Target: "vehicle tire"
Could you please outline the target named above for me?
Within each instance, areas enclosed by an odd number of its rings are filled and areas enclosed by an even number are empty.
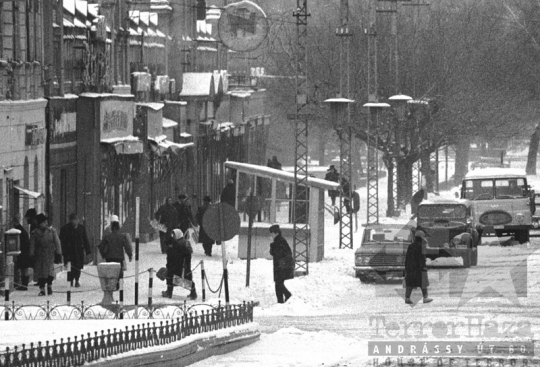
[[[471,250],[467,250],[467,252],[466,252],[461,256],[463,260],[463,264],[464,268],[470,268],[471,266],[472,255],[471,254],[472,251]]]
[[[477,266],[478,262],[478,247],[477,247],[472,250],[471,259],[471,266]]]
[[[517,240],[519,244],[522,244],[527,242],[531,239],[530,238],[529,230],[525,229],[526,230],[522,230],[516,231],[515,235],[515,239]]]
[[[373,283],[374,279],[372,274],[369,273],[371,272],[360,271],[356,271],[356,277],[359,278],[362,283]]]

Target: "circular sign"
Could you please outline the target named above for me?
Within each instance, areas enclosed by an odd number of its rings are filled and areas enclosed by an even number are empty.
[[[248,196],[246,199],[245,205],[245,209],[249,216],[253,216],[259,212],[262,208],[264,204],[265,199],[261,197],[255,196]]]
[[[239,233],[240,225],[240,217],[235,208],[228,204],[224,203],[218,203],[210,206],[206,211],[203,217],[203,226],[206,233],[209,237],[216,241],[226,241],[231,239]]]
[[[255,50],[260,46],[267,36],[269,31],[269,25],[264,11],[256,4],[250,1],[243,1],[231,4],[225,7],[218,21],[218,32],[221,42],[228,48],[235,51],[243,52]]]

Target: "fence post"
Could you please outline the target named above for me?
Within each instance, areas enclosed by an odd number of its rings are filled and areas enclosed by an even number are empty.
[[[135,296],[134,302],[135,308],[135,319],[138,319],[138,307],[139,285],[139,217],[140,201],[140,197],[136,197],[135,218]]]
[[[154,268],[150,268],[149,271],[149,280],[148,299],[148,307],[150,308],[152,305],[153,287]]]
[[[119,279],[119,297],[120,311],[119,309],[120,314],[119,318],[122,319],[123,319],[124,315],[123,311],[124,305],[124,282],[123,275],[121,272],[121,275]]]
[[[67,294],[67,304],[70,305],[71,305],[71,296],[73,281],[73,279],[71,271],[71,263],[72,262],[68,261],[67,266],[67,280],[69,284]]]
[[[9,319],[9,301],[10,289],[10,285],[9,283],[10,279],[8,275],[6,275],[5,280],[6,288],[5,286],[4,294],[5,298],[4,302],[5,310],[5,320],[8,321]]]
[[[202,300],[204,303],[206,298],[205,283],[205,276],[204,261],[201,260],[201,272],[202,286],[201,285],[202,292]]]

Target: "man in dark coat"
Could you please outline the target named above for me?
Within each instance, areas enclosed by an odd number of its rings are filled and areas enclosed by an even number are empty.
[[[58,256],[61,260],[62,251],[60,241],[53,227],[49,227],[47,217],[42,213],[36,216],[37,228],[31,232],[30,243],[30,256],[34,258],[34,273],[38,280],[38,284],[40,288],[39,296],[45,296],[45,284],[47,284],[47,294],[52,295],[52,285],[55,274],[54,265]]]
[[[192,211],[187,201],[187,196],[184,194],[180,194],[178,197],[178,201],[174,203],[174,208],[176,209],[178,216],[178,225],[173,228],[180,228],[184,234],[192,225],[193,219]]]
[[[325,176],[325,180],[331,181],[334,182],[338,182],[339,180],[339,174],[336,170],[334,165],[330,165],[329,170],[328,168],[327,173]],[[332,203],[333,206],[335,206],[335,200],[338,195],[339,195],[339,191],[337,190],[328,190],[328,195],[330,196]]]
[[[232,206],[233,207],[235,207],[236,199],[236,188],[233,180],[229,179],[227,184],[223,189],[220,196],[220,200],[222,203],[226,203]]]
[[[162,296],[166,298],[172,298],[172,295],[174,287],[173,280],[174,276],[182,277],[187,280],[191,281],[191,290],[189,296],[190,299],[195,300],[197,296],[195,285],[193,281],[193,275],[191,269],[191,258],[193,251],[189,243],[184,237],[182,231],[178,229],[174,229],[172,238],[169,240],[169,244],[167,252],[167,262],[166,266],[167,270],[167,290],[162,292]]]
[[[172,233],[172,230],[180,223],[178,213],[174,205],[171,197],[168,197],[165,204],[161,206],[155,214],[155,218],[161,224],[165,225],[166,229],[166,232],[161,231],[159,232],[160,240],[161,251],[164,255],[167,251],[167,243]]]
[[[20,277],[20,282],[16,277],[15,283],[17,284],[15,287],[16,290],[24,291],[28,291],[29,277],[29,268],[31,268],[30,247],[30,238],[28,233],[21,223],[21,215],[17,212],[13,220],[14,228],[20,231],[20,254],[16,257],[15,266],[15,274]]]
[[[416,230],[414,242],[407,248],[405,263],[405,278],[406,288],[405,303],[410,304],[414,303],[410,299],[410,297],[414,288],[420,287],[422,291],[424,303],[428,303],[433,301],[433,299],[429,298],[427,288],[429,284],[427,273],[425,250],[424,244],[426,236],[425,232],[421,230]]]
[[[275,286],[275,290],[278,302],[279,303],[285,303],[292,295],[284,285],[285,280],[294,278],[294,261],[291,250],[287,242],[283,237],[279,225],[272,225],[269,229],[270,233],[273,238],[273,241],[270,245],[270,253],[273,257],[273,271]]]
[[[420,190],[415,193],[412,197],[411,202],[411,219],[412,219],[416,218],[417,214],[417,210],[420,203],[425,199],[426,193],[424,189],[425,188],[420,188]]]
[[[208,196],[203,197],[203,204],[198,210],[196,218],[199,226],[199,242],[201,242],[205,253],[208,256],[212,256],[212,248],[215,241],[209,237],[205,230],[203,223],[203,218],[206,211],[209,207],[212,199]]]
[[[38,227],[36,220],[37,213],[35,208],[29,208],[25,214],[25,218],[29,227],[29,233],[30,233],[35,229]]]
[[[60,238],[64,262],[65,266],[69,261],[71,264],[71,274],[68,273],[68,281],[73,282],[75,279],[75,287],[80,287],[80,275],[85,263],[85,255],[89,255],[91,253],[91,249],[85,228],[83,225],[79,224],[79,220],[76,212],[69,215],[69,222],[60,229]]]
[[[107,262],[115,262],[121,264],[122,269],[124,266],[125,258],[124,252],[128,255],[129,261],[131,262],[133,258],[133,249],[130,236],[126,233],[120,233],[120,226],[117,216],[113,216],[111,224],[111,233],[106,234],[99,245],[99,250],[101,255],[105,260]],[[120,277],[123,277],[123,268],[120,272]]]

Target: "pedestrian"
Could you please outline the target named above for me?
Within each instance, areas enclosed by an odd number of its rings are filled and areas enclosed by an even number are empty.
[[[14,228],[20,231],[20,254],[16,257],[15,264],[15,274],[17,278],[15,280],[15,290],[23,291],[27,291],[30,277],[29,274],[31,268],[30,245],[30,237],[28,233],[21,223],[21,217],[20,213],[16,213],[14,217],[13,222]]]
[[[339,174],[336,169],[334,165],[330,165],[330,166],[325,176],[325,180],[331,181],[334,182],[339,182]],[[328,190],[328,194],[331,199],[332,205],[333,206],[335,206],[335,202],[336,198],[339,194],[339,190]]]
[[[166,254],[167,250],[167,243],[172,233],[172,231],[179,223],[179,216],[177,210],[173,204],[173,200],[172,197],[168,197],[165,204],[161,206],[155,214],[155,217],[158,222],[166,227],[166,232],[159,230],[160,242],[161,250],[162,254]]]
[[[273,241],[270,245],[270,253],[273,257],[273,271],[275,286],[275,290],[278,303],[284,303],[291,297],[291,293],[287,289],[284,284],[285,280],[292,279],[294,278],[294,262],[291,250],[288,243],[282,235],[279,225],[275,224],[268,228],[273,239]]]
[[[25,214],[25,218],[29,227],[28,233],[31,234],[33,230],[35,230],[38,226],[36,222],[36,220],[37,212],[35,208],[29,208]],[[30,266],[29,273],[30,273],[33,280],[35,282],[34,285],[38,285],[38,279],[34,272],[33,267],[33,260],[34,259],[30,258],[30,262],[31,268]]]
[[[40,289],[39,296],[45,296],[45,286],[47,283],[47,294],[52,296],[52,284],[55,276],[54,263],[61,263],[62,249],[56,230],[48,225],[48,220],[45,214],[41,213],[35,217],[38,228],[34,229],[31,233],[30,240],[30,256],[34,258],[34,271],[35,275],[38,279],[38,284]]]
[[[204,196],[203,200],[203,204],[198,210],[196,218],[199,226],[199,242],[201,242],[206,256],[212,256],[212,248],[215,241],[209,237],[205,230],[203,223],[203,218],[206,211],[209,207],[212,200],[209,196]]]
[[[220,200],[222,203],[226,203],[230,205],[234,208],[235,208],[236,198],[236,188],[233,180],[229,179],[227,184],[223,189],[220,196]]]
[[[421,230],[416,230],[414,241],[407,249],[405,261],[405,283],[406,287],[405,302],[407,304],[412,304],[410,297],[414,288],[421,287],[423,298],[423,303],[428,303],[433,301],[433,299],[428,297],[428,292],[427,288],[429,284],[427,273],[426,259],[425,255],[426,233]]]
[[[343,203],[345,207],[348,214],[352,212],[351,202],[350,201],[351,193],[350,184],[348,180],[344,177],[342,177],[341,180],[341,187],[343,199]]]
[[[410,204],[411,206],[411,214],[412,214],[410,219],[412,219],[416,218],[419,204],[426,198],[426,192],[424,188],[420,188],[420,190],[418,191],[412,196]]]
[[[172,238],[169,240],[169,244],[167,252],[167,262],[166,266],[167,270],[167,290],[162,292],[162,296],[166,298],[172,298],[173,290],[174,286],[173,281],[174,276],[182,277],[187,280],[191,281],[191,288],[189,296],[190,300],[195,300],[197,296],[195,285],[191,269],[191,259],[193,250],[188,241],[184,237],[183,232],[179,229],[174,229]]]
[[[191,208],[187,201],[187,196],[184,194],[180,194],[178,197],[178,201],[173,205],[176,210],[178,215],[178,224],[173,228],[178,228],[182,230],[183,233],[186,233],[189,228],[193,226],[193,217]]]
[[[69,261],[71,264],[71,271],[68,275],[68,281],[72,283],[75,279],[75,287],[80,287],[80,279],[81,271],[84,267],[85,263],[85,256],[92,253],[85,227],[79,223],[79,219],[76,213],[69,214],[69,222],[60,229],[60,238],[62,249],[64,264],[65,266]]]
[[[125,254],[127,254],[130,262],[132,262],[133,256],[133,251],[130,235],[125,233],[120,233],[120,225],[117,216],[112,216],[111,229],[111,233],[105,235],[99,246],[100,255],[105,259],[106,262],[113,262],[121,264],[120,278],[122,279],[125,262]]]
[[[278,170],[282,170],[282,164],[278,161],[277,156],[274,155],[272,159],[272,166],[273,168]]]

